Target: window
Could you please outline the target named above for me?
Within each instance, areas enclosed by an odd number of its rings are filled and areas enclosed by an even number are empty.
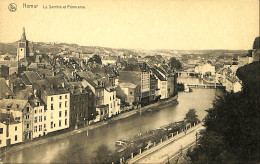
[[[27,128],[29,128],[29,124],[27,124]]]
[[[17,131],[17,126],[15,126],[15,131]]]
[[[51,122],[51,130],[53,127],[53,122]]]
[[[26,115],[26,119],[29,119],[29,115]]]
[[[0,140],[0,144],[2,144],[2,140]]]
[[[54,100],[52,96],[51,99],[52,102]]]
[[[59,96],[60,101],[62,98],[62,96]]]
[[[18,138],[16,134],[15,136],[15,140],[16,142]]]
[[[110,96],[110,100],[111,102],[111,98]]]
[[[40,106],[40,102],[37,102],[37,106]]]
[[[67,116],[67,110],[65,110],[65,116]]]
[[[42,116],[39,116],[39,122],[42,122]]]
[[[29,107],[27,107],[27,112],[29,112]]]
[[[65,119],[65,125],[67,125],[67,119]]]
[[[62,105],[62,104],[60,101],[59,106],[60,109]]]
[[[36,116],[34,122],[37,123],[37,118]]]
[[[132,95],[132,92],[129,93]]]
[[[39,125],[39,131],[42,131],[42,125]]]
[[[3,134],[3,128],[0,128],[0,134]]]
[[[61,127],[61,120],[59,120],[59,127]]]
[[[52,103],[51,106],[51,110],[54,110],[53,105]]]
[[[113,101],[114,99],[114,94],[113,96]]]
[[[63,116],[62,115],[62,112],[60,110],[59,112],[59,117]]]
[[[35,115],[37,112],[37,108],[35,111]]]
[[[67,95],[65,95],[65,99],[67,99]]]
[[[44,116],[44,121],[46,121],[46,116]]]
[[[67,101],[65,101],[65,107],[67,107]]]
[[[34,132],[37,132],[37,126],[34,126]]]
[[[46,128],[46,124],[44,124],[44,128]]]

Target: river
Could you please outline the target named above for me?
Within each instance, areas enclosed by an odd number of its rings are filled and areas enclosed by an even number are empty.
[[[158,128],[171,122],[183,120],[188,110],[192,108],[196,109],[199,119],[202,120],[208,112],[204,111],[212,106],[212,102],[216,96],[222,95],[223,91],[220,89],[206,89],[194,88],[192,93],[188,93],[180,92],[178,95],[179,104],[175,105],[173,103],[167,104],[160,110],[138,114],[115,122],[87,132],[83,132],[69,137],[47,143],[33,147],[27,148],[16,152],[6,153],[5,162],[18,163],[32,163],[69,162],[65,159],[71,156],[77,158],[76,162],[91,162],[91,158],[95,155],[95,151],[99,145],[105,144],[112,150],[116,150],[115,141],[121,139],[128,139],[132,138],[139,133]],[[195,78],[190,77],[186,78],[180,77],[177,82],[194,83],[198,84],[203,82]]]

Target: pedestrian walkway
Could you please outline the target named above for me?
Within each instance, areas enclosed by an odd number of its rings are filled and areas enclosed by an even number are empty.
[[[165,163],[165,161],[171,157],[177,154],[182,150],[196,142],[196,135],[197,131],[206,128],[199,124],[198,125],[191,128],[186,132],[186,134],[183,132],[174,137],[169,139],[170,140],[165,141],[150,149],[136,156],[127,163]]]

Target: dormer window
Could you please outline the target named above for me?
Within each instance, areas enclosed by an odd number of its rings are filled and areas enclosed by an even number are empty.
[[[37,102],[37,106],[40,106],[40,102]]]

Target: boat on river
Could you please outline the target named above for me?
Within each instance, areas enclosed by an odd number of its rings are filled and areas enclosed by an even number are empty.
[[[129,144],[129,142],[124,140],[119,140],[115,142],[115,145],[121,147],[125,146]]]

